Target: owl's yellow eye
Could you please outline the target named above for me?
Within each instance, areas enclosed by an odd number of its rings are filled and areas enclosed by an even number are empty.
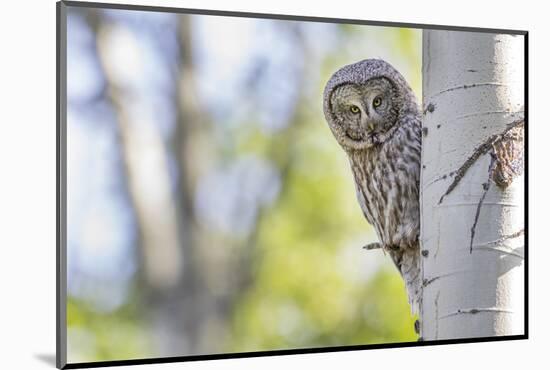
[[[350,108],[350,111],[355,114],[359,113],[360,109],[356,105],[352,105]]]
[[[373,106],[376,107],[380,106],[382,102],[382,99],[379,97],[378,97],[374,99],[373,102]]]

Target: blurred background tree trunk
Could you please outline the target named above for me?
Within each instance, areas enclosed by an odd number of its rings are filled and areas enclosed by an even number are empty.
[[[254,227],[240,247],[220,245],[216,237],[201,227],[194,210],[194,198],[198,179],[210,170],[208,158],[220,154],[213,145],[208,114],[199,104],[193,56],[193,38],[190,16],[178,16],[176,31],[177,45],[177,59],[172,78],[174,83],[173,106],[176,113],[175,129],[170,141],[164,142],[159,132],[137,121],[130,111],[132,96],[132,89],[119,83],[109,50],[110,34],[117,25],[97,11],[88,11],[86,19],[94,34],[96,51],[105,80],[104,96],[114,110],[128,191],[137,221],[140,264],[138,274],[138,294],[146,308],[154,342],[155,353],[165,356],[187,355],[223,351],[226,333],[231,317],[233,305],[253,281],[252,276],[259,254],[256,248],[258,227]],[[277,151],[281,147],[292,148],[296,138],[295,131],[303,120],[299,106],[302,100],[296,98],[288,124],[280,134],[281,140],[274,140],[268,151]],[[286,150],[276,165],[283,178],[283,191],[287,171],[292,162],[292,150]],[[306,58],[307,50],[298,27],[283,30],[303,45],[302,52]],[[175,163],[176,172],[175,189],[170,180],[170,162]],[[264,212],[259,208],[254,222],[257,226]],[[154,161],[154,166],[142,166],[149,161]],[[298,91],[297,98],[305,95]]]
[[[139,296],[150,309],[153,335],[160,353],[169,354],[192,351],[196,341],[195,330],[189,330],[187,317],[193,317],[192,309],[186,297],[193,298],[194,290],[183,290],[181,285],[191,258],[191,208],[187,202],[174,199],[168,174],[169,154],[158,132],[145,125],[138,125],[134,122],[128,109],[132,92],[129,88],[118,83],[114,64],[109,58],[109,36],[116,24],[105,20],[99,11],[88,12],[87,20],[96,38],[97,53],[104,75],[106,87],[105,92],[107,99],[113,107],[118,128],[118,135],[127,181],[127,186],[137,223],[140,260],[139,273]],[[186,184],[185,173],[179,172],[178,184]],[[152,160],[154,164],[146,169],[142,164]],[[194,285],[187,278],[186,285]],[[172,320],[178,316],[181,320]],[[155,196],[147,195],[155,192]]]
[[[423,77],[424,127],[421,186],[423,278],[424,285],[421,312],[421,335],[426,340],[524,334],[524,185],[523,170],[524,80],[524,37],[484,33],[423,30]]]

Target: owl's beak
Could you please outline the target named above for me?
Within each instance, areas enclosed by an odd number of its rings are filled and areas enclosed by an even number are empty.
[[[372,122],[369,122],[367,126],[367,130],[369,133],[374,131],[375,127],[374,122],[370,121]]]

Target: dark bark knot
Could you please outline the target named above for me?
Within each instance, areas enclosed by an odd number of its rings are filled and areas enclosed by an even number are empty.
[[[493,181],[503,190],[511,184],[515,178],[523,174],[524,168],[524,126],[522,121],[522,124],[512,128],[503,134],[503,138],[493,144],[493,152],[496,157],[496,165],[493,171],[492,176]]]
[[[524,169],[524,119],[507,124],[506,129],[501,133],[490,136],[487,140],[477,147],[460,168],[454,172],[454,178],[452,182],[440,199],[438,204],[441,204],[444,198],[454,190],[471,166],[483,155],[491,152],[495,165],[491,167],[490,177],[502,191],[511,184],[514,179],[522,174]]]
[[[424,114],[428,113],[426,112],[433,113],[435,110],[435,105],[433,103],[429,103],[424,111]]]

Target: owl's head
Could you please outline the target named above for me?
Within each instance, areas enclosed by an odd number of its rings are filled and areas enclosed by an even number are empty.
[[[339,143],[344,149],[353,150],[367,149],[388,140],[395,129],[399,124],[401,118],[410,113],[417,113],[416,99],[409,86],[400,73],[385,61],[377,59],[368,59],[360,62],[343,67],[335,73],[328,82],[324,92],[324,109],[325,117],[334,135]]]

